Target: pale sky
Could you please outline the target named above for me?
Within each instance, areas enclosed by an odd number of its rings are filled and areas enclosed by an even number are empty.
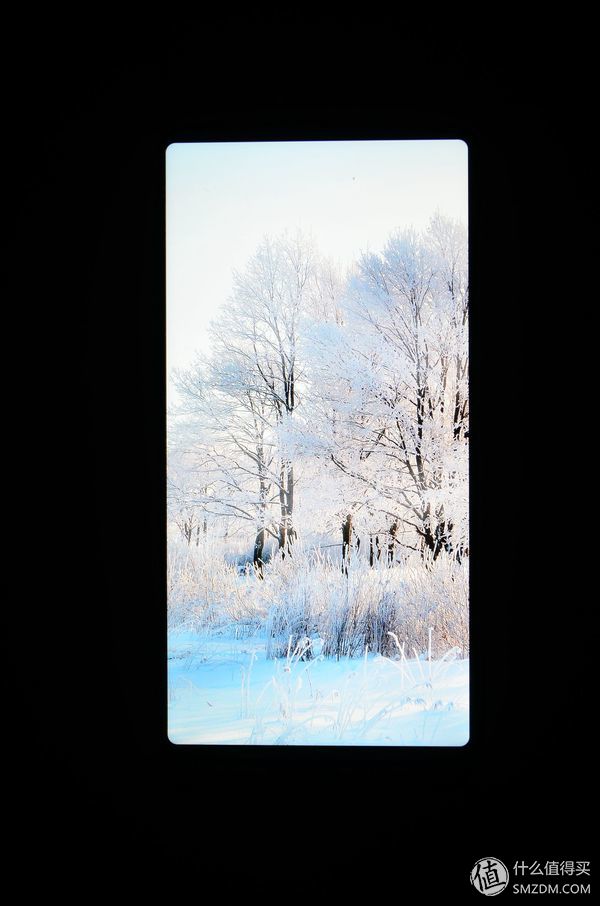
[[[435,210],[467,223],[468,209],[467,145],[459,140],[419,141],[350,141],[227,143],[174,143],[166,151],[167,297],[167,369],[190,365],[196,350],[208,350],[206,328],[232,290],[232,269],[243,270],[265,235],[273,236],[299,228],[312,234],[321,253],[346,267],[364,250],[381,251],[391,231],[411,226],[422,230]],[[173,400],[173,389],[169,380],[169,399]]]

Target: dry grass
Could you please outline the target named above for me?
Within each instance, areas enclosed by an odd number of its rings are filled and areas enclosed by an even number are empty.
[[[263,580],[258,579],[251,569],[241,575],[238,566],[229,564],[216,550],[205,550],[174,543],[169,549],[169,626],[186,624],[194,629],[233,626],[238,635],[266,631],[268,657],[285,657],[291,640],[292,649],[305,638],[323,639],[323,655],[328,657],[361,656],[367,646],[369,651],[387,656],[395,656],[392,633],[411,650],[424,653],[428,649],[430,628],[434,653],[458,646],[462,657],[468,656],[468,565],[444,559],[424,564],[420,557],[389,569],[382,563],[371,569],[363,560],[352,564],[347,577],[343,575],[337,563],[332,563],[317,551],[307,551],[298,546],[293,558],[275,559],[265,567]]]

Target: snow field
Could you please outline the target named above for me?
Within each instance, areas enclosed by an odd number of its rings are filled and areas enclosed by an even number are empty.
[[[455,648],[438,658],[406,658],[400,649],[394,659],[366,652],[362,658],[342,657],[338,660],[322,657],[322,639],[309,644],[315,655],[309,660],[302,659],[308,643],[291,648],[284,659],[267,659],[267,640],[259,635],[242,640],[233,633],[201,634],[187,630],[172,630],[169,635],[169,739],[176,744],[411,746],[463,746],[468,740],[468,659],[459,659]]]
[[[297,745],[464,745],[468,739],[468,567],[440,559],[425,569],[420,558],[390,569],[383,565],[373,568],[363,561],[352,561],[346,578],[336,561],[298,546],[293,558],[270,562],[262,580],[213,551],[173,544],[170,553],[169,626],[169,739],[176,744]]]

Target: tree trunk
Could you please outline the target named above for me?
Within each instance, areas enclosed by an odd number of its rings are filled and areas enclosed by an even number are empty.
[[[433,561],[437,559],[443,549],[450,554],[453,552],[453,547],[451,537],[453,526],[451,521],[446,522],[443,516],[443,512],[435,513],[438,518],[434,531],[432,529],[429,514],[424,521],[424,529],[422,533],[423,543],[423,557],[426,549],[431,552]],[[460,563],[460,553],[457,553],[457,557]]]
[[[348,514],[345,521],[342,526],[342,534],[343,538],[342,547],[342,571],[347,577],[348,573],[348,563],[350,556],[350,548],[352,536],[352,515]]]
[[[279,527],[279,536],[278,541],[282,559],[284,560],[287,546],[287,526],[285,521],[285,517],[283,517]]]
[[[396,522],[391,525],[389,532],[390,538],[388,545],[388,564],[392,565],[394,561],[396,540],[396,534],[398,529],[398,525]]]
[[[279,549],[281,553],[282,559],[285,558],[285,550],[287,539],[287,525],[286,498],[285,483],[286,475],[284,463],[282,461],[280,470],[279,487],[280,513],[279,538]]]
[[[292,525],[293,514],[294,492],[294,471],[293,466],[289,462],[281,464],[279,489],[280,507],[279,548],[283,560],[285,557],[286,553],[291,554],[291,546],[296,534]]]
[[[371,534],[370,540],[369,564],[373,568],[375,559],[380,560],[381,556],[381,548],[378,536],[375,536],[375,546],[373,542],[373,537]]]
[[[291,536],[293,532],[292,527],[292,523],[294,500],[294,468],[292,464],[288,464],[287,477],[286,500],[286,506],[288,521],[288,536]]]
[[[265,538],[265,532],[264,528],[257,533],[254,546],[253,563],[257,576],[262,579],[263,577],[263,553]]]

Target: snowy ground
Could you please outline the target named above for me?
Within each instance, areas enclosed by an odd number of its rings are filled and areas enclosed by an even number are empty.
[[[235,631],[206,635],[180,630],[169,633],[169,739],[176,744],[235,744],[403,746],[463,746],[469,738],[469,713],[468,660],[458,660],[454,649],[441,657],[404,659],[399,653],[394,660],[370,654],[358,659],[321,659],[317,641],[312,660],[302,660],[297,652],[277,660],[265,659],[265,637],[235,638]]]

